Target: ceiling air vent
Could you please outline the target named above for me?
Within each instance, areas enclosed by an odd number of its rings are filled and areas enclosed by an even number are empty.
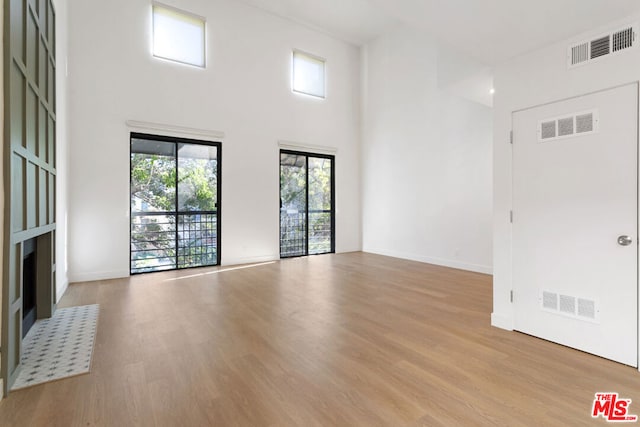
[[[587,41],[576,43],[569,46],[567,59],[569,68],[584,64],[605,57],[618,53],[638,45],[637,37],[638,31],[638,25],[634,24],[608,33]]]

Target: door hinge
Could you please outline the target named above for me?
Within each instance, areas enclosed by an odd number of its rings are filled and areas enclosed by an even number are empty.
[[[510,134],[510,144],[513,144],[514,137],[513,136],[513,132],[511,129]]]
[[[509,218],[510,216],[510,223],[513,223],[513,219],[514,217],[512,209],[510,212]]]
[[[510,302],[513,303],[514,299],[514,292],[512,289],[510,292]]]

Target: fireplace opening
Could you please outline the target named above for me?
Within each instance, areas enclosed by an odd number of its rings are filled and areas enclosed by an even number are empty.
[[[23,305],[22,318],[22,338],[24,338],[37,319],[37,266],[36,239],[31,239],[23,242],[23,277],[22,300]]]

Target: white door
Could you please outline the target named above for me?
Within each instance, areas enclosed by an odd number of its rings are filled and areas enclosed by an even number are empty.
[[[638,84],[632,84],[513,113],[513,218],[512,231],[514,308],[516,330],[633,366],[638,366],[638,151]]]

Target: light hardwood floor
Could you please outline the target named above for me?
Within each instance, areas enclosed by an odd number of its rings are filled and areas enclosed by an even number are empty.
[[[356,253],[294,259],[241,268],[211,268],[137,276],[127,279],[71,285],[59,307],[100,303],[100,313],[92,373],[14,392],[0,403],[0,425],[51,426],[180,426],[471,426],[475,425],[536,426],[607,425],[602,419],[592,421],[590,414],[594,393],[612,391],[634,400],[630,412],[640,414],[640,374],[634,369],[525,335],[491,328],[492,294],[490,276],[368,254]]]

